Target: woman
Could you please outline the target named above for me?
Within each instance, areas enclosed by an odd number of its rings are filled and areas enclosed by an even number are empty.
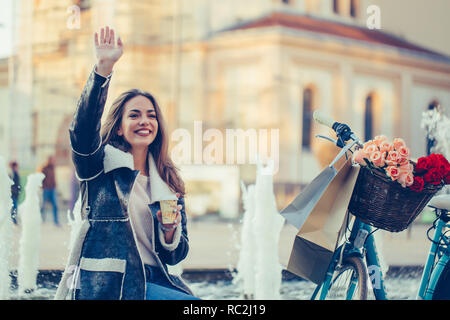
[[[101,29],[100,38],[95,32],[95,44],[97,63],[84,88],[70,130],[73,160],[80,183],[82,210],[82,220],[77,237],[72,247],[67,267],[61,280],[55,299],[196,299],[181,278],[168,274],[167,265],[175,265],[186,257],[188,250],[188,242],[184,204],[184,185],[168,155],[168,142],[167,133],[161,111],[154,97],[148,93],[135,89],[125,92],[114,101],[103,126],[101,120],[114,64],[122,57],[123,47],[121,39],[115,40],[114,29]],[[162,224],[159,200],[178,200],[178,210],[173,224]]]

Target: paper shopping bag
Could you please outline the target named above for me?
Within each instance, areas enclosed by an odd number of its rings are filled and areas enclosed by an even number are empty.
[[[309,280],[317,284],[323,281],[325,275],[333,254],[345,231],[346,223],[348,212],[347,210],[359,170],[359,166],[352,166],[350,158],[342,167],[332,179],[320,196],[318,200],[300,228],[295,238],[288,265],[287,270],[301,277]]]

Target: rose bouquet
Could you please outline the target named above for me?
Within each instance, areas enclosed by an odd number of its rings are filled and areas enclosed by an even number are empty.
[[[450,165],[443,155],[435,154],[421,158],[416,163],[410,159],[410,152],[403,139],[397,138],[390,142],[387,137],[381,135],[365,143],[362,147],[353,153],[352,162],[361,165],[348,209],[354,215],[362,221],[375,227],[394,232],[399,232],[406,229],[420,213],[429,201],[444,185],[450,183]]]
[[[391,180],[396,181],[402,185],[402,187],[408,187],[414,184],[413,165],[410,160],[410,151],[407,147],[403,139],[397,138],[390,142],[387,137],[381,135],[365,143],[362,149],[358,149],[353,155],[353,162],[361,165],[362,166],[368,166],[368,168],[378,170],[385,173]]]
[[[414,171],[414,182],[409,188],[415,191],[419,192],[423,190],[424,186],[428,185],[432,185],[437,186],[442,184],[446,185],[450,185],[450,164],[448,160],[441,154],[431,154],[430,156],[419,158],[415,166]]]
[[[430,185],[437,186],[441,184],[450,184],[450,165],[446,158],[440,154],[433,154],[427,157],[423,157],[418,160],[417,164],[410,160],[410,151],[402,138],[395,138],[391,143],[386,136],[381,135],[365,143],[362,149],[358,149],[353,155],[353,162],[367,167],[371,170],[377,170],[383,173],[393,181],[397,181],[404,188],[408,187],[412,190],[418,192],[422,191],[425,185]]]

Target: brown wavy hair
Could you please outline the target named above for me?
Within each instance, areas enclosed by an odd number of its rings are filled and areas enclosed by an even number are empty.
[[[137,96],[144,96],[151,102],[155,109],[156,113],[156,118],[158,122],[158,131],[154,141],[149,146],[149,151],[153,156],[159,174],[172,190],[179,193],[184,197],[185,191],[184,183],[179,174],[178,169],[174,164],[169,155],[168,149],[169,141],[167,127],[160,108],[154,96],[148,92],[137,89],[131,89],[121,94],[112,104],[107,115],[106,119],[101,128],[101,135],[103,145],[109,144],[127,153],[131,149],[131,145],[121,136],[117,133],[121,125],[125,105],[128,101]]]

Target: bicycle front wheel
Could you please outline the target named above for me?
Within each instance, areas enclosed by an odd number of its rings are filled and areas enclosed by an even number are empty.
[[[332,280],[325,299],[338,300],[342,299],[351,300],[366,300],[368,289],[367,283],[368,279],[368,275],[366,266],[363,260],[358,257],[355,256],[351,257],[346,257],[343,261],[342,266],[334,272]]]

